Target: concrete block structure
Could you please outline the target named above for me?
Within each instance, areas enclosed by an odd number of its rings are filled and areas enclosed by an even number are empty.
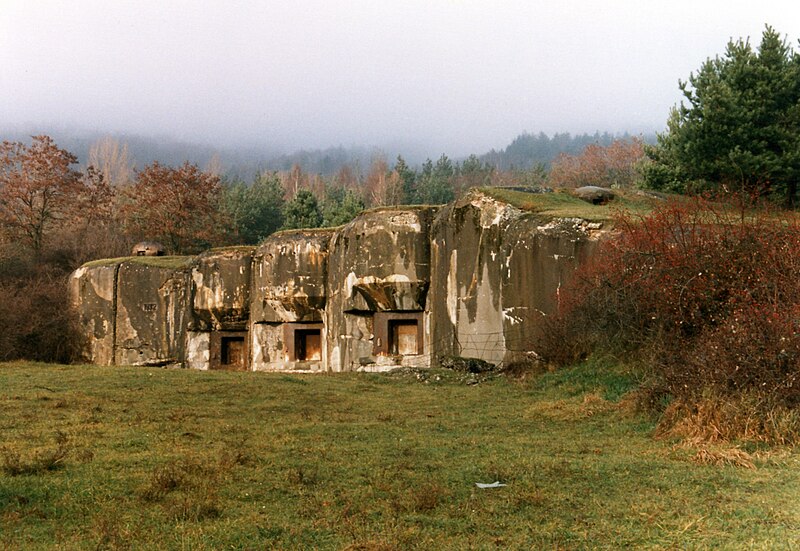
[[[474,357],[497,364],[512,362],[535,353],[535,345],[544,317],[555,310],[558,290],[571,272],[591,255],[603,231],[598,224],[574,218],[550,218],[528,213],[475,190],[460,200],[441,207],[393,207],[368,210],[342,228],[282,231],[270,236],[258,246],[214,249],[195,257],[133,257],[92,262],[72,273],[70,292],[86,333],[86,360],[103,365],[160,365],[192,368],[300,372],[379,371],[400,367],[425,367],[436,365],[442,356]]]

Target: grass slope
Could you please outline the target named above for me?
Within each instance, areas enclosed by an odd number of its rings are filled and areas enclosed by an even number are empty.
[[[715,548],[787,548],[798,545],[800,530],[800,461],[791,451],[755,460],[757,469],[696,464],[690,460],[695,453],[652,438],[650,420],[627,413],[614,402],[632,385],[626,373],[608,369],[603,377],[589,364],[521,384],[499,378],[468,386],[450,372],[396,375],[358,374],[304,376],[272,374],[17,364],[0,364],[0,547],[7,549],[305,549],[425,549],[686,547]],[[481,490],[474,482],[505,482],[507,487]]]

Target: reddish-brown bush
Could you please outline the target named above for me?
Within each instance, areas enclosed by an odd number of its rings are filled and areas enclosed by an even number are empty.
[[[624,214],[617,219],[618,236],[605,242],[594,262],[581,269],[563,297],[559,323],[552,324],[560,342],[572,342],[567,354],[553,346],[544,349],[548,359],[565,361],[599,346],[621,354],[646,360],[670,395],[683,398],[705,395],[734,396],[746,391],[767,397],[766,403],[792,408],[800,404],[800,287],[796,278],[800,270],[800,227],[793,217],[762,211],[735,211],[704,200],[670,202],[646,217],[636,218]]]
[[[589,144],[580,155],[561,154],[553,163],[547,181],[549,186],[557,188],[575,188],[588,185],[611,187],[633,187],[639,178],[640,167],[644,161],[644,142],[638,138],[629,139],[618,139],[606,147],[596,144]]]
[[[81,350],[82,334],[78,325],[76,316],[70,305],[66,291],[66,273],[52,266],[32,265],[23,265],[13,268],[21,273],[9,273],[8,263],[0,263],[0,280],[0,361],[27,359],[39,361],[68,363],[78,359]]]

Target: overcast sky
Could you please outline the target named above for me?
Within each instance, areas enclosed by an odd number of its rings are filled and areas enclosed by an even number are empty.
[[[0,0],[0,126],[32,124],[73,126],[104,131],[168,135],[192,141],[215,144],[254,142],[288,149],[359,145],[419,144],[455,155],[501,148],[522,132],[645,132],[663,129],[670,107],[680,99],[677,84],[708,57],[722,53],[729,38],[750,36],[756,45],[766,22],[771,24],[796,46],[800,33],[800,1],[699,1],[445,1],[322,1],[24,0]]]

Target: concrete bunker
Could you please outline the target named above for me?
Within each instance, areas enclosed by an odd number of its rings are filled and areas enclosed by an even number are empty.
[[[250,309],[251,273],[254,247],[230,247],[211,250],[197,257],[192,266],[192,319],[187,337],[187,347],[186,364],[197,369],[207,369],[244,370],[250,367],[249,325]]]
[[[555,218],[526,212],[475,190],[457,202],[441,207],[392,207],[366,211],[345,226],[330,229],[282,231],[270,236],[260,246],[214,249],[195,257],[133,257],[88,263],[72,274],[70,289],[87,337],[86,360],[105,365],[167,365],[193,368],[300,372],[381,371],[399,367],[429,367],[445,356],[475,357],[498,365],[533,356],[544,318],[557,308],[557,290],[576,267],[592,256],[598,238],[605,233],[599,223],[573,218]]]
[[[430,227],[437,211],[437,207],[394,207],[367,211],[342,228],[332,239],[328,283],[328,306],[325,312],[330,353],[329,366],[332,371],[348,371],[353,370],[380,371],[399,366],[427,366],[431,357],[429,332],[426,325],[430,276]]]

